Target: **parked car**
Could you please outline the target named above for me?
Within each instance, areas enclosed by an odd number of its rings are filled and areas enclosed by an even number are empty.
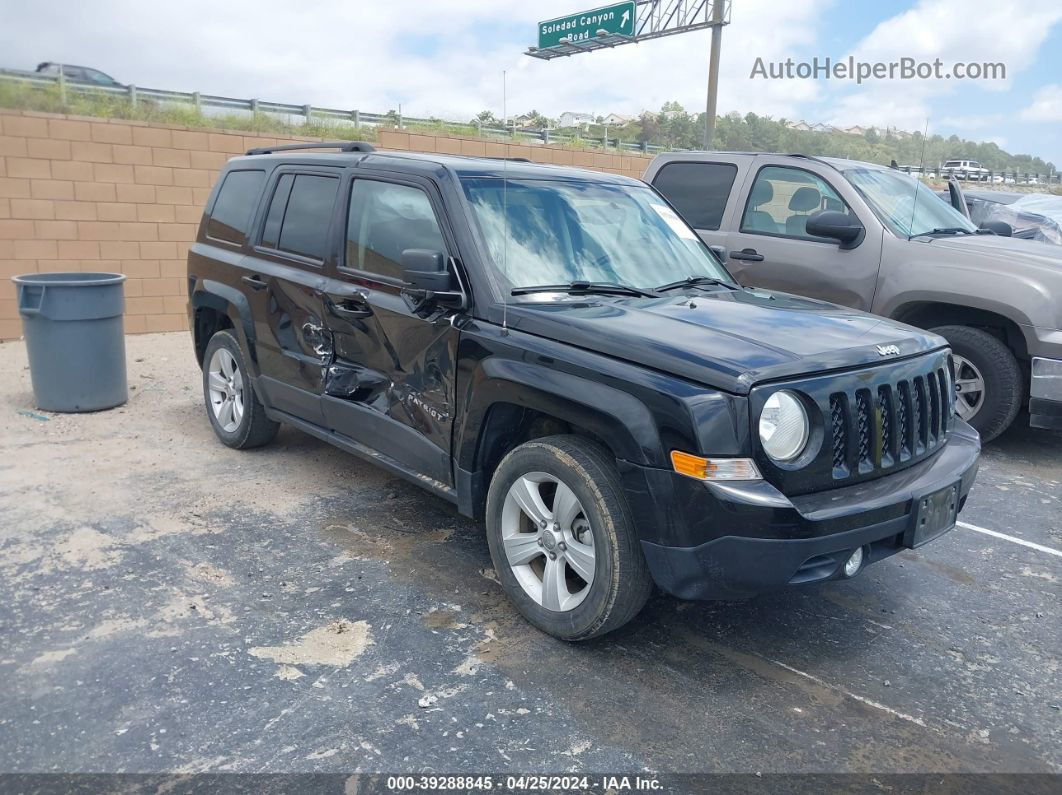
[[[987,181],[990,177],[990,171],[982,166],[978,161],[972,160],[948,160],[943,163],[940,170],[944,176],[953,176],[959,179],[981,181]]]
[[[721,246],[738,281],[823,299],[935,331],[949,340],[954,355],[958,413],[990,441],[1013,422],[1022,406],[1027,404],[1033,427],[1062,429],[1062,251],[1031,241],[1001,237],[978,228],[917,180],[893,169],[863,162],[795,155],[711,152],[659,155],[644,176],[670,200],[707,243]]]
[[[975,477],[979,452],[978,434],[954,414],[946,341],[933,333],[813,300],[741,287],[659,194],[637,180],[582,170],[494,159],[375,152],[366,144],[348,144],[338,153],[308,153],[309,145],[254,150],[227,163],[213,191],[188,259],[189,309],[208,418],[221,442],[237,449],[264,445],[287,423],[417,484],[485,522],[487,541],[501,587],[531,624],[564,640],[586,639],[618,628],[638,613],[654,583],[683,599],[741,598],[782,586],[854,576],[867,564],[930,540],[953,527]]]
[[[52,62],[41,62],[34,71],[43,75],[58,77],[61,69],[64,80],[76,83],[85,83],[103,87],[126,88],[127,86],[119,82],[109,75],[99,70],[93,68],[68,64],[60,64]]]
[[[980,229],[987,225],[1001,223],[1008,227],[1007,236],[1057,245],[1062,245],[1062,196],[1038,193],[1019,193],[997,190],[961,191],[961,196],[953,196],[954,191],[937,191],[940,197],[965,215]]]

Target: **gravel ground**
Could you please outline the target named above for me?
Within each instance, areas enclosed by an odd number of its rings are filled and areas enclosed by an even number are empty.
[[[0,344],[0,681],[0,772],[598,771],[777,772],[1062,772],[1059,597],[1062,562],[1062,435],[1017,428],[988,449],[963,521],[1011,538],[962,527],[931,545],[880,563],[855,579],[768,595],[747,602],[698,604],[657,596],[629,628],[589,644],[566,645],[532,630],[511,610],[494,579],[481,527],[457,514],[449,504],[290,428],[265,450],[237,453],[215,441],[201,404],[199,377],[186,333],[128,337],[131,400],[124,407],[91,415],[35,413],[22,343]]]

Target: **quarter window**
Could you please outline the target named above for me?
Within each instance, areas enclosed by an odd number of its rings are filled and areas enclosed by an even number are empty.
[[[795,168],[770,166],[761,169],[757,176],[747,202],[741,226],[741,232],[763,233],[814,240],[820,240],[806,233],[806,223],[809,216],[821,210],[829,210],[849,213],[849,208],[828,183],[810,172]]]
[[[420,188],[366,179],[358,179],[353,182],[346,237],[346,263],[348,267],[396,279],[401,279],[401,252],[407,249],[424,249],[446,253],[447,248],[439,224],[427,194]]]
[[[266,172],[259,170],[240,170],[227,173],[216,200],[207,227],[207,235],[212,238],[238,244],[244,244],[258,202]]]
[[[718,230],[737,172],[737,167],[732,164],[685,162],[676,162],[664,166],[655,178],[653,184],[675,207],[693,228],[704,230]]]

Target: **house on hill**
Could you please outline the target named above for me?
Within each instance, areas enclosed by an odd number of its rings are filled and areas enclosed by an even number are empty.
[[[594,122],[594,116],[590,113],[566,111],[559,116],[558,125],[563,128],[589,125]]]

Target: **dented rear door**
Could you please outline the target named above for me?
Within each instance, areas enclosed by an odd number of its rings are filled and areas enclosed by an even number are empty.
[[[332,338],[324,320],[324,291],[327,281],[325,274],[336,254],[332,233],[342,174],[340,169],[285,166],[277,170],[269,183],[270,199],[253,250],[244,263],[244,280],[253,297],[258,334],[259,384],[271,406],[317,425],[325,424],[320,403],[326,369],[333,357]]]

